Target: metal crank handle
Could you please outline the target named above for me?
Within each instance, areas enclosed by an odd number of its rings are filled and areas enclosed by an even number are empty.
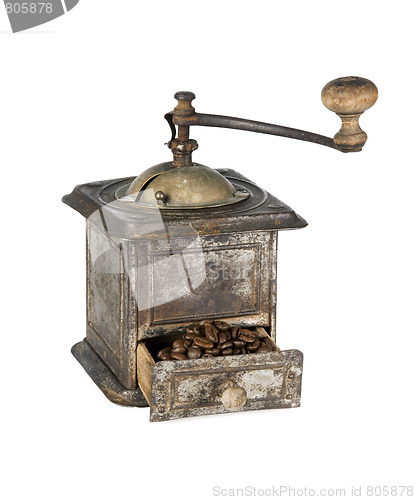
[[[189,126],[202,126],[235,129],[284,137],[316,143],[325,146],[344,152],[353,152],[361,150],[367,139],[366,133],[360,129],[359,118],[361,114],[372,106],[377,100],[378,92],[374,83],[369,80],[358,77],[343,77],[330,82],[323,88],[321,96],[324,105],[339,116],[342,121],[342,126],[338,133],[332,138],[310,132],[274,124],[267,123],[227,116],[197,113],[191,103],[195,96],[192,92],[177,92],[175,96],[179,103],[173,111],[165,115],[172,132],[172,139],[174,143],[176,136],[176,125],[178,128],[178,142],[185,142],[189,140]]]

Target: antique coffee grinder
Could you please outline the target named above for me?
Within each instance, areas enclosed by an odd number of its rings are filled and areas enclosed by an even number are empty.
[[[377,101],[377,88],[371,81],[357,77],[347,77],[331,81],[323,88],[322,99],[325,106],[339,115],[342,121],[341,130],[332,138],[286,127],[237,118],[197,113],[191,104],[196,95],[190,92],[176,92],[177,106],[165,116],[173,134],[168,144],[174,160],[153,166],[136,177],[94,182],[78,186],[62,200],[87,218],[87,312],[86,339],[73,346],[72,353],[111,402],[129,406],[151,406],[150,421],[158,421],[200,415],[259,409],[296,407],[300,405],[302,366],[302,353],[296,350],[281,351],[276,345],[277,241],[279,230],[303,228],[308,224],[288,206],[236,171],[229,169],[216,170],[192,161],[192,153],[199,146],[189,135],[190,126],[222,127],[269,134],[313,142],[344,152],[360,151],[368,138],[359,125],[359,116]]]

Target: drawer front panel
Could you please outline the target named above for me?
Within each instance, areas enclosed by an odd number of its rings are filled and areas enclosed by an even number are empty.
[[[153,371],[150,421],[159,421],[193,416],[251,410],[295,407],[300,405],[302,366],[302,353],[296,350],[290,350],[265,354],[243,355],[185,361],[155,363]]]
[[[175,260],[168,254],[164,253],[153,255],[152,268],[152,290],[151,295],[153,302],[151,309],[151,324],[170,324],[171,322],[186,321],[199,318],[202,310],[206,318],[224,318],[234,316],[237,310],[239,315],[259,314],[259,305],[261,284],[260,267],[262,257],[260,244],[251,244],[247,245],[228,245],[221,247],[207,247],[200,251],[185,251]]]
[[[173,330],[178,330],[193,321],[223,319],[233,324],[256,325],[271,326],[272,334],[274,327],[275,302],[276,235],[264,232],[202,237],[198,237],[196,245],[192,240],[176,239],[174,243],[163,241],[152,241],[137,254],[143,259],[137,266],[139,270],[136,293],[139,315],[138,339],[142,339],[167,334]]]

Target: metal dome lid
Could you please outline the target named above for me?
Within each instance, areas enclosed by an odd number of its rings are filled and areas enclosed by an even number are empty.
[[[151,167],[136,177],[130,185],[123,186],[116,191],[116,198],[120,201],[133,203],[138,207],[169,209],[197,209],[229,205],[248,198],[249,194],[246,190],[236,188],[230,181],[217,171],[209,167],[196,163],[188,166],[174,167],[173,162],[166,162]]]

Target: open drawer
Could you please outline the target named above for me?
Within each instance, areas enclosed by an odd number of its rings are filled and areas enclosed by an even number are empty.
[[[275,352],[231,355],[189,360],[173,360],[156,362],[153,356],[157,349],[156,342],[141,341],[137,348],[137,369],[138,383],[150,406],[150,421],[160,421],[194,416],[263,409],[299,407],[300,403],[303,356],[301,352],[296,350],[281,351],[275,346]],[[263,328],[256,327],[264,335],[269,336]],[[174,340],[175,336],[170,336],[169,340]]]

